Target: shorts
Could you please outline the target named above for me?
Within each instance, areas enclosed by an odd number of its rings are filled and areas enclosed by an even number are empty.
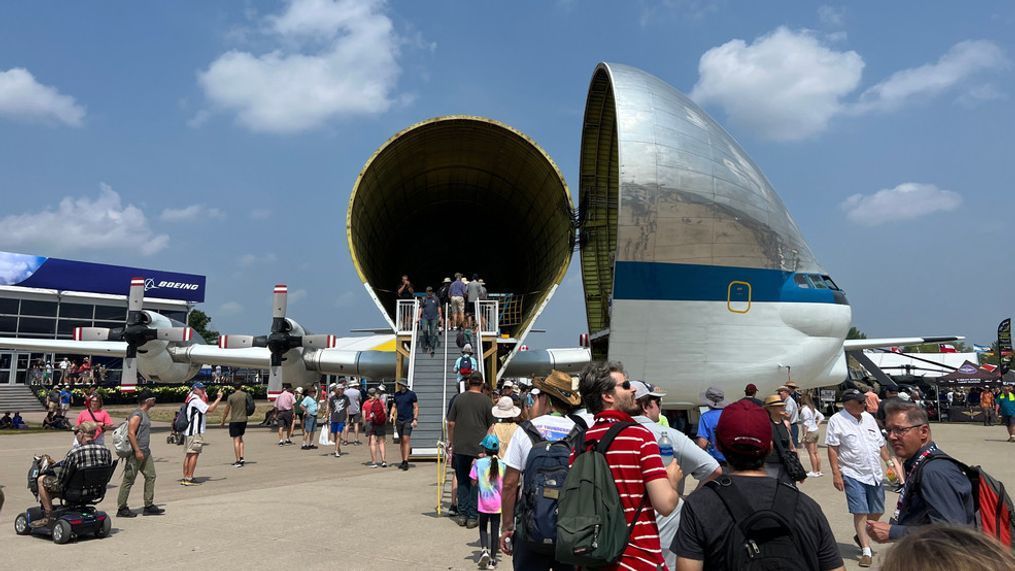
[[[412,427],[412,421],[411,419],[407,421],[398,421],[396,425],[396,430],[397,434],[401,437],[407,437],[411,436],[413,428]]]
[[[310,415],[309,414],[304,416],[303,422],[303,426],[304,432],[308,433],[312,433],[316,430],[316,426],[317,420],[316,416]]]
[[[338,434],[344,431],[345,426],[345,422],[330,422],[330,432],[333,434]]]
[[[201,454],[204,444],[203,436],[199,434],[191,436],[187,436],[185,442],[185,454]]]
[[[70,405],[69,403],[61,403],[60,407],[61,411],[65,413],[69,411]]]
[[[1004,425],[1007,426],[1011,426],[1015,425],[1015,416],[1003,415],[1002,416],[1002,420]]]
[[[807,431],[804,435],[802,440],[805,444],[814,443],[818,442],[819,431],[815,430],[816,431]]]
[[[291,425],[293,418],[293,410],[279,410],[276,415],[276,421],[281,427],[285,428]]]
[[[843,476],[844,487],[847,500],[848,510],[851,514],[880,514],[884,513],[885,503],[885,498],[884,489],[879,485],[872,485],[860,482],[847,476]]]
[[[367,436],[376,436],[382,438],[386,436],[386,425],[376,425],[372,423],[368,423],[366,426],[366,432]]]
[[[361,422],[362,421],[362,417],[361,413],[350,413],[349,416],[348,422],[351,424],[357,424]]]
[[[465,307],[465,301],[463,296],[451,296],[451,313],[456,314],[463,314]]]
[[[235,438],[244,436],[246,430],[247,424],[246,420],[245,422],[229,422],[229,436]]]
[[[62,491],[62,487],[60,484],[58,475],[46,475],[43,480],[43,486],[51,498],[61,497]]]

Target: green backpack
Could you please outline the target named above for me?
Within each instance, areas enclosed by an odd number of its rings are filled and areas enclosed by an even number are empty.
[[[621,430],[637,424],[629,422],[615,422],[598,443],[587,439],[584,449],[577,454],[566,478],[558,505],[555,559],[560,562],[588,568],[594,568],[612,564],[620,557],[627,545],[629,535],[645,504],[644,497],[630,525],[627,524],[617,488],[606,460],[605,453]]]

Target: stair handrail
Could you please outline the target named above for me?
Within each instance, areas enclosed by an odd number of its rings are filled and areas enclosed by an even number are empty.
[[[485,383],[490,381],[486,378],[484,356],[484,347],[482,337],[483,330],[481,325],[482,317],[480,313],[481,307],[481,300],[477,299],[474,303],[474,311],[475,321],[473,329],[473,336],[476,347],[474,350],[474,355],[478,355],[477,359],[478,365],[478,370]]]
[[[447,433],[446,422],[448,395],[447,396],[448,376],[448,348],[450,340],[450,331],[448,314],[449,304],[445,304],[444,319],[444,340],[443,347],[444,353],[443,364],[442,387],[442,394],[441,415],[442,419],[441,426],[441,436],[438,445],[442,442],[446,441]]]
[[[419,298],[413,298],[412,302],[413,306],[411,335],[409,352],[410,354],[407,375],[407,385],[411,391],[413,387],[417,340],[419,321],[417,317],[419,310]],[[408,300],[399,300],[403,302]]]

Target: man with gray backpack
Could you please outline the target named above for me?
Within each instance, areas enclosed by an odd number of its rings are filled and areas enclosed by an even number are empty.
[[[767,411],[750,401],[740,400],[726,407],[716,427],[717,445],[726,457],[730,472],[698,489],[686,498],[681,513],[681,521],[671,549],[677,556],[677,570],[686,571],[735,569],[741,571],[768,569],[822,571],[844,570],[843,562],[828,522],[817,503],[790,484],[768,477],[764,469],[764,462],[772,446],[772,432]]]
[[[145,480],[144,493],[144,507],[142,513],[147,516],[164,514],[164,509],[157,507],[154,502],[154,497],[156,474],[154,460],[151,455],[150,442],[151,421],[148,414],[155,403],[155,397],[146,390],[137,391],[138,409],[131,413],[123,425],[115,430],[112,439],[117,455],[124,459],[123,478],[119,489],[117,517],[131,518],[137,516],[128,508],[128,500],[130,492],[138,474],[142,474]]]

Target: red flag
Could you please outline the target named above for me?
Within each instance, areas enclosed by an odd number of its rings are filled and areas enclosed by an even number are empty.
[[[890,351],[894,353],[900,353],[901,355],[902,351],[901,348],[897,346],[892,346],[891,348],[890,346]]]
[[[941,353],[957,353],[957,351],[953,345],[947,344],[940,344],[939,349]]]
[[[988,372],[993,372],[997,369],[996,365],[991,364],[987,363],[989,364],[984,364],[980,365],[980,369],[981,369]]]

